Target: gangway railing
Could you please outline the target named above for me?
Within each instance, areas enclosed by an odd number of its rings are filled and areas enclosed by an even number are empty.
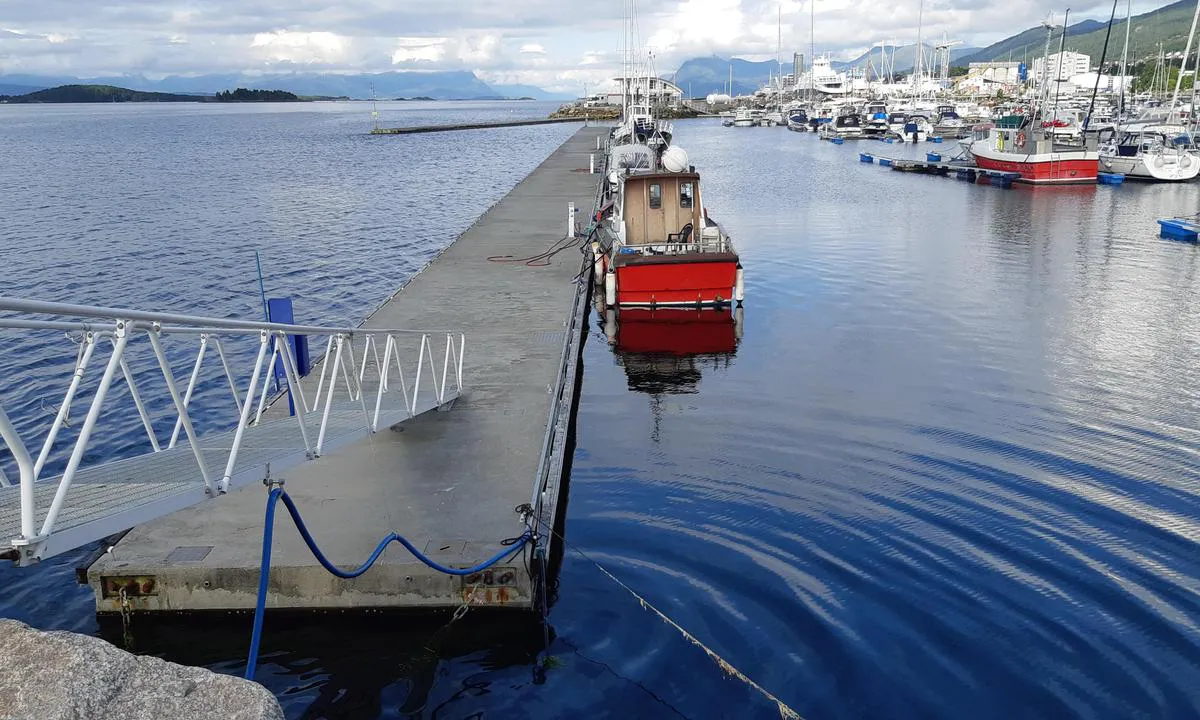
[[[460,333],[282,324],[24,300],[0,297],[0,337],[17,333],[15,348],[38,333],[66,333],[75,341],[74,358],[59,358],[61,399],[48,427],[41,415],[10,415],[0,394],[0,439],[16,463],[16,480],[6,475],[0,453],[0,556],[25,566],[261,480],[272,470],[284,470],[433,409],[447,409],[462,392],[465,337]],[[292,336],[324,341],[325,353],[316,370],[302,378]],[[107,439],[126,438],[133,432],[144,432],[148,441],[141,455],[104,461]],[[115,384],[124,382],[133,406],[120,413],[104,408]],[[89,389],[92,395],[81,425],[70,421],[72,409]],[[273,402],[290,393],[290,402]],[[46,469],[62,465],[48,478]],[[187,362],[181,375],[175,367]]]

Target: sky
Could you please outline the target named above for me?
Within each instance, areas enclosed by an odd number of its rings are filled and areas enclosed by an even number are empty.
[[[0,74],[72,75],[82,77],[140,74],[153,78],[175,74],[313,72],[376,72],[392,70],[472,70],[489,84],[531,84],[553,92],[580,93],[586,89],[602,89],[620,70],[624,0],[125,0],[0,0]],[[904,0],[887,2],[855,0],[640,0],[636,5],[638,43],[658,74],[669,73],[687,58],[714,54],[760,60],[776,57],[778,33],[782,33],[783,58],[810,48],[844,58],[853,57],[879,41],[916,42],[919,13],[924,38],[958,40],[980,47],[1040,23],[1053,9],[1061,22],[1061,9],[1038,0]],[[1112,4],[1086,0],[1073,9],[1071,19],[1107,18]],[[1134,13],[1167,3],[1135,2]]]

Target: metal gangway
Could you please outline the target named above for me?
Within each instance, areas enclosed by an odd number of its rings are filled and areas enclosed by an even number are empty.
[[[435,409],[447,409],[463,391],[464,335],[450,332],[294,325],[0,298],[0,348],[51,347],[66,333],[74,360],[59,356],[54,377],[37,379],[57,384],[63,392],[58,407],[32,413],[26,400],[11,418],[0,395],[0,439],[9,452],[0,454],[0,556],[25,566],[214,498]],[[140,421],[148,442],[136,456],[105,460],[104,438],[127,437]],[[309,375],[301,376],[297,338],[308,338],[318,348],[324,339],[325,353]],[[105,407],[112,389],[123,381],[132,402],[120,408]],[[72,408],[91,392],[83,421],[72,420]],[[63,466],[47,478],[44,469]]]

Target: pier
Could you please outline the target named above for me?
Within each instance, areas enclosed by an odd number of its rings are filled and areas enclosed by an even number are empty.
[[[462,335],[456,352],[429,358],[445,389],[455,361],[462,363],[463,392],[454,401],[391,428],[386,427],[270,476],[292,496],[312,535],[332,564],[355,568],[368,558],[381,538],[394,531],[438,563],[465,569],[500,552],[526,529],[515,507],[529,503],[542,523],[553,523],[566,468],[589,283],[576,242],[541,262],[511,261],[541,255],[573,235],[567,206],[578,208],[581,222],[594,205],[598,175],[589,174],[589,157],[608,128],[585,127],[579,130],[424,269],[374,311],[361,328],[447,327]],[[249,611],[256,606],[267,490],[257,481],[224,496],[137,526],[86,570],[99,612]],[[397,544],[389,547],[370,571],[354,580],[337,579],[320,566],[281,507],[276,523],[266,608],[292,611],[441,609],[469,605],[525,609],[534,605],[534,581],[521,555],[475,576],[447,576],[421,563]],[[356,337],[345,348],[352,359],[384,354],[382,346]],[[322,366],[298,382],[297,394],[315,397],[326,374]],[[265,422],[287,422],[289,401],[283,396],[261,412]],[[359,400],[368,415],[377,387],[361,384]],[[545,533],[534,553],[547,554],[551,537]]]

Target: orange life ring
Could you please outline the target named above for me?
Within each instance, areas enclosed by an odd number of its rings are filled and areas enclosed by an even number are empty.
[[[1017,133],[1016,139],[1017,145],[1022,147],[1026,144],[1027,138],[1026,133],[1022,131]]]

